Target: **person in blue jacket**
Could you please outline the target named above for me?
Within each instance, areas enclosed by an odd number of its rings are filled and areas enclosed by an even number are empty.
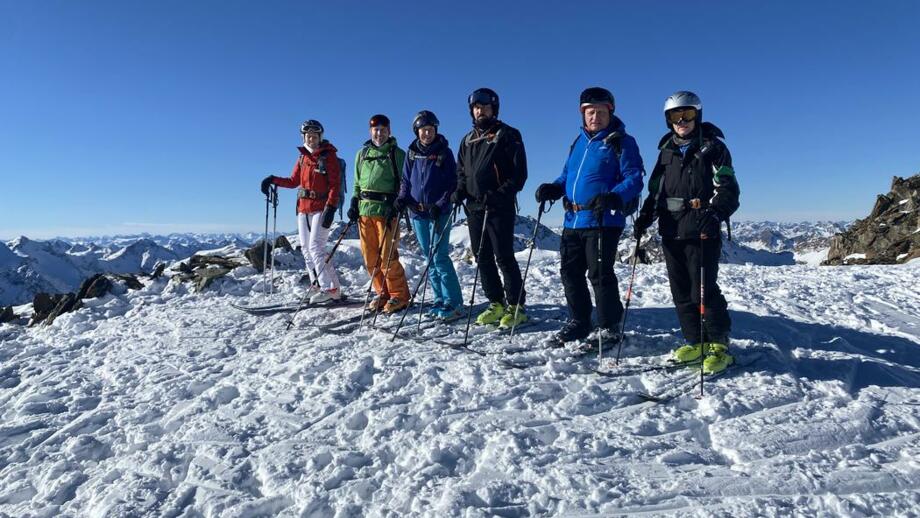
[[[537,202],[556,200],[564,197],[565,215],[561,246],[561,276],[571,319],[555,336],[560,343],[584,339],[591,334],[593,327],[591,321],[592,306],[585,275],[586,271],[591,282],[598,308],[598,330],[616,340],[623,309],[613,268],[619,239],[625,225],[625,212],[641,193],[643,186],[644,167],[635,139],[626,133],[624,123],[614,115],[615,103],[613,95],[605,88],[593,87],[583,91],[579,100],[583,127],[572,147],[561,174],[554,182],[542,184],[536,191]]]
[[[415,116],[412,127],[417,138],[410,144],[403,168],[399,195],[394,203],[397,210],[409,209],[415,234],[423,251],[431,255],[431,247],[438,244],[429,272],[429,279],[434,295],[434,303],[428,314],[446,320],[452,320],[462,316],[462,293],[456,272],[448,254],[451,210],[450,198],[457,186],[457,166],[452,152],[445,137],[437,132],[439,121],[433,112],[422,110]]]

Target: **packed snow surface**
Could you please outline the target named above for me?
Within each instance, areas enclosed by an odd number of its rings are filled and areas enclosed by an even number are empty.
[[[621,366],[593,357],[574,359],[544,343],[565,316],[556,252],[537,250],[530,270],[528,315],[539,320],[513,338],[474,328],[470,346],[486,355],[451,349],[433,340],[391,339],[392,331],[363,328],[333,335],[315,326],[359,313],[358,308],[303,309],[286,332],[287,315],[251,316],[230,305],[264,303],[262,275],[241,267],[200,294],[162,279],[123,295],[102,297],[42,328],[0,325],[0,516],[605,516],[621,514],[723,516],[916,516],[920,495],[920,260],[905,265],[845,267],[722,265],[720,277],[733,317],[733,350],[739,366],[706,383],[700,399],[696,370],[605,377],[589,369],[613,371],[663,363],[670,349],[681,344],[663,265],[639,265]],[[362,299],[366,280],[356,242],[347,240],[337,258],[345,289]],[[281,271],[276,301],[296,300],[299,271]],[[424,263],[409,252],[402,257],[413,286]],[[664,394],[675,391],[682,395],[666,403],[644,402],[637,393]],[[500,359],[550,360],[526,369],[506,368]],[[459,271],[468,298],[473,265],[460,262]],[[412,312],[401,333],[415,334],[416,315]],[[623,295],[630,267],[617,265]],[[445,340],[458,341],[464,326],[461,320]],[[423,327],[423,335],[444,334],[446,327]],[[377,327],[392,327],[397,320],[381,316]]]

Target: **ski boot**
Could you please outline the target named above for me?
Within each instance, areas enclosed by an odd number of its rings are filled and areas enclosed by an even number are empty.
[[[554,342],[559,346],[565,345],[565,343],[584,339],[589,336],[591,330],[589,325],[585,325],[579,322],[572,320],[570,320],[553,337]]]
[[[444,322],[450,322],[462,318],[464,314],[462,307],[452,307],[445,305],[438,308],[437,317]]]
[[[383,309],[383,312],[387,314],[395,313],[404,309],[408,307],[409,304],[407,300],[403,300],[395,297],[389,299]]]
[[[508,305],[505,309],[505,313],[500,320],[499,325],[499,329],[510,329],[513,327],[519,326],[524,323],[527,322],[528,318],[525,312],[523,305],[516,306],[514,305]],[[515,311],[516,312],[516,318],[515,319]]]
[[[476,319],[476,323],[479,325],[491,325],[499,323],[505,313],[505,309],[504,305],[498,302],[493,302],[489,304],[488,308],[479,314]]]
[[[677,364],[684,363],[691,363],[696,362],[700,359],[702,347],[700,343],[694,344],[686,344],[673,351],[671,357],[670,361]]]
[[[733,358],[728,352],[728,346],[721,343],[708,343],[708,354],[703,361],[703,374],[715,374],[723,371],[734,362]]]
[[[376,312],[384,308],[387,303],[387,297],[380,295],[376,295],[371,299],[366,308],[369,312]]]
[[[320,291],[310,297],[310,304],[314,304],[323,303],[329,301],[336,301],[341,300],[342,296],[341,290],[337,288],[332,289]]]

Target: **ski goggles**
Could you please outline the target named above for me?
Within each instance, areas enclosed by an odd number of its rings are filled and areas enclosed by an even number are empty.
[[[312,121],[307,121],[302,124],[301,129],[301,134],[312,133],[323,133],[323,128],[318,122],[310,120]]]
[[[686,108],[679,108],[671,110],[667,113],[667,117],[670,124],[676,124],[682,121],[685,122],[690,122],[695,120],[698,115],[698,109],[691,107]]]
[[[476,104],[483,105],[492,105],[496,102],[493,96],[487,92],[477,90],[470,95],[468,101],[468,105],[472,106]]]

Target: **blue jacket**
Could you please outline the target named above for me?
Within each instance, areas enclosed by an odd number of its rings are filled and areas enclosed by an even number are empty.
[[[640,196],[643,186],[644,167],[635,138],[625,133],[625,126],[619,118],[613,116],[609,127],[591,136],[582,128],[581,133],[575,142],[560,175],[553,183],[564,185],[566,198],[572,203],[586,207],[599,193],[616,192],[625,204]],[[598,228],[598,223],[590,208],[577,211],[565,211],[564,227],[569,229]],[[605,211],[603,226],[614,227],[625,227],[625,215],[619,211]],[[609,146],[603,141],[613,130],[623,135],[619,138],[621,151],[619,161],[614,146]]]
[[[403,167],[399,196],[407,202],[413,219],[428,219],[427,207],[437,204],[443,213],[450,211],[450,198],[457,186],[457,165],[453,154],[444,136],[438,134],[433,142],[424,148],[417,139],[410,144]]]

